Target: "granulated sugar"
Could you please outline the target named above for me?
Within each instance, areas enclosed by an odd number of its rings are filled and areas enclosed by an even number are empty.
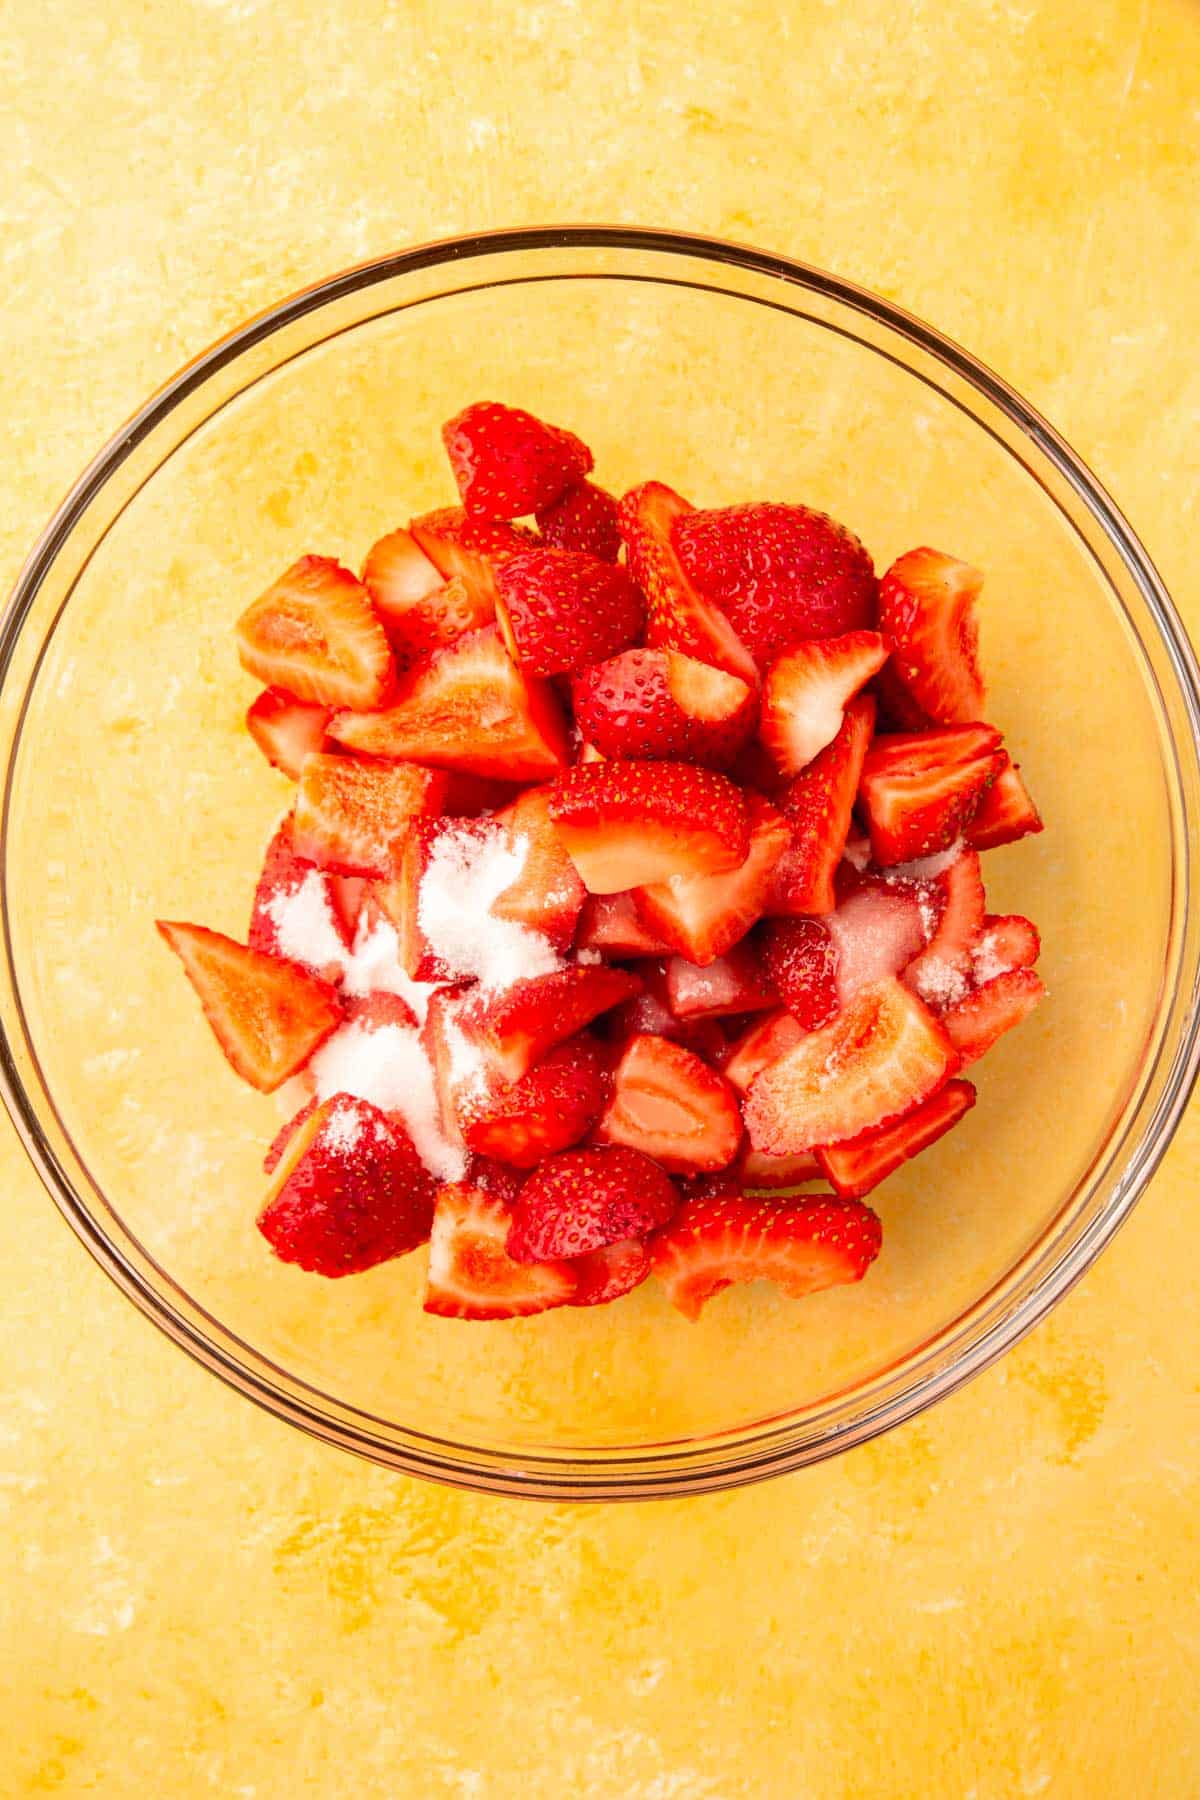
[[[409,1005],[420,1023],[425,1021],[430,996],[436,991],[437,984],[416,982],[408,974],[400,961],[398,933],[388,920],[381,919],[372,924],[364,919],[360,921],[353,952],[348,957],[344,949],[342,981],[345,992],[352,997],[361,997],[378,991],[399,995]]]
[[[1013,965],[1001,952],[994,932],[985,932],[972,949],[973,972],[977,983],[982,984],[1010,971]]]
[[[275,894],[267,903],[266,911],[274,926],[279,954],[318,969],[341,964],[346,955],[346,948],[338,928],[330,899],[327,877],[315,868],[308,871],[297,888]]]
[[[417,1032],[412,1028],[395,1024],[373,1027],[358,1022],[342,1026],[315,1053],[310,1064],[319,1100],[344,1092],[401,1117],[426,1168],[443,1180],[457,1180],[465,1169],[465,1153],[448,1142],[441,1131],[433,1073]]]
[[[931,1006],[942,1008],[954,1004],[965,996],[969,985],[965,971],[955,962],[945,957],[927,955],[920,958],[907,972],[907,978],[921,999]]]
[[[518,981],[548,974],[563,966],[545,935],[515,922],[491,916],[490,906],[521,877],[529,848],[529,839],[497,830],[482,837],[464,832],[446,832],[439,838],[421,880],[418,903],[418,922],[433,952],[458,976],[477,978],[485,990],[505,989]]]
[[[893,866],[886,871],[886,879],[915,883],[935,880],[955,863],[963,852],[963,841],[959,838],[945,850],[910,862]]]

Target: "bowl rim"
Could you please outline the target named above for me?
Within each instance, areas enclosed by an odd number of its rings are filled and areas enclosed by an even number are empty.
[[[206,1368],[265,1410],[322,1440],[407,1473],[476,1491],[553,1500],[642,1499],[716,1491],[773,1477],[866,1442],[958,1390],[1021,1340],[1069,1292],[1126,1220],[1167,1150],[1200,1072],[1200,970],[1196,971],[1189,1014],[1172,1057],[1163,1095],[1113,1193],[1046,1276],[949,1362],[888,1399],[835,1426],[817,1443],[788,1444],[786,1421],[761,1421],[732,1456],[717,1451],[707,1469],[679,1459],[680,1446],[638,1446],[629,1450],[502,1453],[456,1445],[414,1431],[402,1448],[371,1432],[369,1415],[345,1405],[360,1426],[298,1401],[205,1336],[163,1293],[150,1288],[76,1195],[45,1137],[21,1076],[6,1025],[0,1020],[0,1094],[28,1157],[61,1214],[107,1274],[149,1319]],[[1200,667],[1182,620],[1145,548],[1104,486],[1049,422],[994,371],[936,328],[857,283],[797,260],[720,238],[651,227],[584,223],[498,229],[435,239],[364,261],[296,290],[227,331],[159,386],[92,458],[55,510],[24,562],[0,619],[0,691],[7,682],[21,631],[46,574],[76,523],[115,472],[177,405],[224,365],[307,314],[380,282],[443,265],[520,252],[614,250],[686,257],[780,280],[843,305],[889,329],[966,382],[1032,441],[1093,517],[1136,585],[1155,623],[1200,759]],[[25,715],[22,707],[5,778],[2,847],[6,849],[13,766]],[[1191,912],[1187,831],[1180,838],[1187,909]],[[18,992],[5,904],[3,924],[9,975]]]

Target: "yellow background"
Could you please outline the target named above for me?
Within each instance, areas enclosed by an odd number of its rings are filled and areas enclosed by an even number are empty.
[[[1200,1127],[1194,1110],[1130,1226],[1048,1324],[966,1392],[881,1442],[798,1477],[712,1499],[629,1508],[538,1507],[456,1494],[397,1478],[312,1444],[225,1390],[140,1319],[67,1235],[5,1126],[0,1154],[0,1792],[161,1796],[596,1796],[720,1800],[727,1796],[1189,1796],[1199,1791],[1200,1276],[1194,1245]],[[341,266],[425,238],[486,226],[593,218],[667,225],[748,240],[835,269],[929,317],[1005,374],[1064,430],[1134,518],[1194,631],[1200,628],[1200,391],[1196,333],[1200,192],[1200,9],[1193,0],[766,0],[688,5],[682,0],[396,0],[11,0],[0,16],[0,421],[0,571],[5,581],[79,466],[152,387],[246,313]]]

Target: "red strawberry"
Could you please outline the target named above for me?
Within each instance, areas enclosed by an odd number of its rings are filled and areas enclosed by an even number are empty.
[[[834,877],[848,837],[853,807],[874,724],[874,700],[867,694],[848,703],[843,724],[834,740],[790,784],[781,803],[792,832],[792,842],[777,864],[763,911],[773,915],[820,914],[831,912],[835,904]]]
[[[875,625],[877,585],[871,560],[861,543],[846,528],[821,513],[799,504],[756,503],[689,512],[677,520],[673,540],[680,564],[698,591],[723,611],[733,629],[762,668],[803,640],[830,637]]]
[[[587,895],[579,918],[576,939],[577,949],[595,950],[610,958],[658,956],[667,953],[667,947],[642,925],[638,917],[632,892],[603,895]]]
[[[475,1089],[456,1106],[465,1144],[473,1152],[521,1169],[533,1168],[547,1156],[572,1146],[589,1132],[604,1108],[608,1088],[607,1061],[598,1044],[581,1036],[554,1049],[516,1084],[491,1083],[481,1092]]]
[[[492,818],[464,819],[447,816],[438,818],[418,818],[411,820],[399,847],[393,880],[377,887],[374,895],[380,908],[397,930],[399,959],[411,979],[423,982],[445,982],[461,972],[445,961],[432,946],[421,919],[422,887],[432,861],[444,850],[463,852],[470,846],[500,841],[501,831]],[[473,896],[465,886],[462,897],[464,909],[470,907]]]
[[[383,624],[399,668],[410,668],[466,633],[492,623],[495,606],[489,594],[467,584],[460,575],[447,580],[416,542],[411,532],[401,529],[388,534],[371,548],[363,565],[362,578]]]
[[[577,1307],[604,1304],[624,1296],[645,1281],[650,1272],[650,1252],[640,1239],[630,1238],[594,1251],[587,1255],[573,1259],[570,1265],[576,1276],[577,1284],[575,1292],[569,1304]]]
[[[577,765],[560,781],[550,802],[551,817],[587,889],[593,893],[614,893],[677,876],[715,873],[742,865],[750,849],[747,810],[740,791],[724,775],[682,763],[600,763]]]
[[[995,977],[947,1009],[942,1022],[959,1055],[961,1068],[965,1068],[986,1053],[1003,1033],[1020,1023],[1046,994],[1045,985],[1031,968],[1019,968]]]
[[[365,1101],[339,1093],[317,1107],[293,1135],[278,1164],[256,1223],[278,1257],[310,1272],[333,1278],[356,1273],[411,1251],[429,1237],[436,1186],[401,1123]]]
[[[240,1076],[262,1092],[272,1092],[307,1062],[315,1049],[341,1023],[342,1011],[333,987],[298,965],[241,945],[220,933],[192,924],[157,921],[157,930],[180,958],[227,1060]]]
[[[596,966],[571,968],[519,982],[495,995],[473,992],[462,1006],[458,1021],[463,1034],[494,1061],[502,1078],[515,1083],[555,1045],[577,1034],[602,1013],[641,990],[640,978],[625,971]]]
[[[763,683],[760,737],[783,773],[794,776],[810,764],[817,754],[834,740],[842,726],[846,704],[881,669],[889,654],[883,638],[874,631],[855,631],[798,645],[772,664]]]
[[[667,1001],[673,1015],[680,1020],[726,1017],[757,1012],[777,1006],[778,997],[753,946],[743,939],[722,956],[702,967],[680,956],[670,958],[666,966]]]
[[[745,809],[750,831],[749,852],[736,868],[717,874],[678,875],[634,890],[634,903],[642,923],[677,952],[698,965],[709,964],[732,951],[765,910],[775,868],[788,849],[791,835],[787,821],[764,797],[752,792],[745,794]]]
[[[674,1306],[689,1320],[697,1320],[706,1301],[732,1283],[771,1280],[792,1298],[862,1279],[882,1246],[879,1218],[860,1202],[825,1196],[791,1201],[752,1199],[733,1189],[725,1193],[698,1194],[686,1200],[668,1227],[657,1234],[651,1246],[652,1268]]]
[[[392,1026],[414,1029],[419,1025],[415,1013],[399,994],[377,989],[366,994],[349,998],[345,1005],[345,1023],[358,1025],[362,1030],[372,1032]]]
[[[496,594],[495,571],[506,557],[538,541],[524,526],[512,526],[469,517],[461,508],[442,508],[411,520],[409,529],[414,540],[447,582],[456,578],[465,584],[472,604],[488,620],[494,614]]]
[[[828,924],[819,918],[795,918],[770,920],[762,929],[760,949],[764,970],[791,1014],[806,1032],[825,1025],[839,1010],[837,949]]]
[[[494,815],[494,823],[505,832],[510,846],[525,857],[519,876],[490,906],[491,914],[542,933],[558,951],[565,951],[571,944],[587,893],[550,817],[551,788],[528,789],[505,810]]]
[[[727,768],[754,729],[755,693],[744,680],[672,650],[634,648],[588,669],[573,682],[574,716],[584,739],[608,757],[648,760],[685,760],[716,768]]]
[[[789,779],[783,775],[772,757],[756,736],[740,750],[729,769],[731,776],[744,788],[760,791],[777,805],[781,805],[790,785]]]
[[[497,616],[509,650],[527,675],[544,677],[580,671],[619,652],[640,637],[646,613],[643,597],[625,569],[580,552],[537,547],[508,556],[497,570]]]
[[[1040,934],[1032,922],[1021,915],[985,915],[981,931],[971,948],[972,974],[976,983],[985,982],[1014,969],[1030,967],[1038,960],[1041,948]]]
[[[762,1071],[752,1083],[743,1113],[753,1148],[778,1155],[836,1143],[889,1120],[924,1100],[956,1072],[958,1058],[946,1032],[928,1009],[898,981],[891,979],[862,990],[848,1007]]]
[[[807,1035],[806,1029],[793,1014],[785,1009],[779,1009],[754,1022],[734,1042],[722,1068],[726,1078],[739,1093],[746,1095],[758,1074],[793,1048]]]
[[[1018,768],[1005,756],[1003,765],[966,828],[966,841],[977,850],[992,848],[1015,841],[1027,835],[1041,832],[1044,828],[1043,822],[1021,779]]]
[[[465,818],[499,811],[512,803],[522,793],[522,784],[500,780],[459,770],[446,770],[447,786],[443,810],[448,814]]]
[[[630,571],[647,597],[647,644],[672,649],[737,676],[753,686],[757,680],[756,662],[719,607],[704,598],[685,572],[675,549],[674,535],[678,522],[694,512],[689,503],[662,483],[648,482],[626,494],[620,503],[618,517]]]
[[[678,1193],[667,1175],[652,1161],[632,1148],[619,1145],[571,1150],[545,1160],[523,1185],[515,1206],[507,1245],[510,1256],[520,1263],[538,1263],[559,1258],[579,1257],[631,1237],[641,1237],[665,1224],[678,1206]]]
[[[432,1228],[424,1310],[433,1315],[479,1320],[507,1319],[535,1314],[569,1302],[576,1290],[576,1275],[568,1263],[547,1261],[532,1265],[520,1265],[510,1258],[505,1247],[511,1224],[511,1195],[515,1195],[519,1184],[496,1179],[490,1172],[474,1170],[468,1180],[438,1190]]]
[[[552,504],[591,471],[594,459],[588,447],[572,432],[547,424],[525,410],[493,402],[477,402],[464,409],[442,427],[442,438],[465,509],[471,515],[494,520],[508,520],[531,514]]]
[[[936,727],[923,732],[878,737],[865,757],[860,780],[860,798],[866,817],[875,861],[884,866],[905,862],[947,849],[963,834],[1004,763],[999,733],[984,724]]]
[[[794,1189],[821,1177],[822,1172],[815,1154],[804,1151],[791,1156],[771,1157],[755,1150],[745,1142],[731,1169],[731,1174],[742,1188],[770,1190]]]
[[[253,739],[269,762],[293,780],[298,779],[305,756],[322,749],[332,709],[325,706],[305,704],[280,689],[268,688],[257,697],[246,714],[246,726]]]
[[[908,965],[903,979],[926,1003],[938,1010],[964,996],[973,976],[973,952],[983,927],[985,898],[978,854],[968,849],[959,854],[927,885],[924,906],[936,910],[936,923],[926,948]],[[921,887],[918,883],[918,901],[921,905]]]
[[[239,659],[245,668],[268,686],[281,688],[301,700],[334,707],[368,709],[384,704],[394,684],[394,664],[384,631],[374,612],[368,592],[352,574],[329,557],[305,556],[298,560],[241,615],[236,627]]]
[[[306,1104],[287,1120],[274,1137],[263,1159],[263,1169],[268,1175],[273,1173],[295,1134],[315,1111],[320,1104],[314,1095]]]
[[[382,712],[338,713],[330,723],[330,735],[351,749],[376,756],[407,760],[515,781],[546,779],[567,762],[566,733],[556,699],[545,684],[527,679],[510,661],[495,626],[465,636],[404,677],[393,706]]]
[[[621,547],[617,501],[610,493],[589,481],[583,481],[564,491],[556,501],[537,510],[537,524],[544,542],[561,549],[586,552],[612,564],[617,561]]]
[[[943,724],[965,724],[983,717],[987,697],[978,665],[978,630],[973,608],[984,579],[979,571],[934,549],[922,548],[908,552],[891,565],[880,582],[879,627],[891,642],[894,676],[929,720]]]
[[[954,1126],[976,1102],[976,1090],[970,1082],[953,1079],[931,1097],[890,1124],[873,1128],[841,1143],[815,1149],[814,1155],[821,1171],[840,1195],[860,1199],[903,1164],[931,1145]]]
[[[686,1173],[726,1168],[736,1153],[743,1132],[737,1097],[725,1078],[687,1049],[662,1037],[638,1036],[627,1044],[614,1073],[612,1096],[596,1128],[596,1141],[627,1146],[651,1157],[666,1170]]]
[[[871,883],[846,896],[826,921],[835,952],[837,1005],[844,1008],[862,988],[884,978],[901,974],[927,945],[926,917],[917,890],[905,884]]]
[[[664,998],[652,991],[647,991],[620,1004],[606,1016],[603,1026],[608,1043],[623,1047],[636,1036],[647,1035],[664,1037],[682,1045],[705,1060],[715,1062],[727,1053],[728,1041],[715,1019],[680,1020],[670,1011]]]
[[[340,979],[344,955],[353,941],[339,912],[333,878],[300,859],[295,849],[290,818],[281,825],[269,843],[253,900],[248,937],[249,947],[264,954],[297,962],[331,983]],[[287,926],[295,908],[296,930]]]
[[[445,800],[446,778],[442,773],[408,763],[364,764],[343,756],[315,754],[305,760],[297,792],[292,833],[296,854],[327,869],[346,874],[385,877],[390,874],[398,848],[411,818],[440,812]]]
[[[465,984],[441,987],[429,997],[425,1021],[421,1028],[420,1042],[431,1067],[443,1135],[452,1143],[458,1145],[463,1141],[458,1121],[460,1112],[477,1091],[482,1094],[499,1079],[479,1051],[462,1036],[459,1024],[464,996],[469,990]]]

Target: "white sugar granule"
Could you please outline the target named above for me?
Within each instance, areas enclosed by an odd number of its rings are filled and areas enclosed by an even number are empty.
[[[604,961],[602,953],[597,949],[586,947],[582,947],[575,951],[575,962],[582,966],[589,966],[599,964]]]
[[[331,1110],[323,1127],[321,1135],[329,1148],[343,1155],[347,1155],[360,1147],[364,1133],[362,1116],[353,1108],[348,1106],[340,1106]]]
[[[550,974],[563,966],[545,935],[518,923],[491,916],[490,906],[521,877],[530,841],[498,830],[483,836],[466,832],[445,832],[438,841],[421,880],[418,902],[418,922],[431,949],[456,976],[475,977],[486,991],[502,989],[522,980]]]
[[[909,970],[907,976],[919,997],[928,1004],[937,1007],[949,1006],[964,998],[968,990],[968,982],[965,974],[959,966],[947,958],[935,955],[922,957]]]
[[[958,839],[945,850],[926,857],[890,867],[886,872],[886,879],[914,883],[933,881],[944,873],[958,860],[963,850],[962,840]]]
[[[359,924],[352,955],[342,951],[342,984],[346,993],[353,997],[362,997],[379,991],[399,995],[410,1006],[419,1022],[424,1022],[430,997],[438,984],[417,982],[408,975],[400,960],[398,935],[394,926],[386,919],[370,924],[364,919]]]
[[[338,929],[330,900],[326,877],[318,869],[310,869],[297,888],[275,894],[267,903],[266,911],[274,926],[279,952],[283,956],[319,969],[332,965],[341,965],[346,955],[345,944]]]
[[[417,1032],[413,1028],[394,1024],[371,1028],[358,1022],[342,1026],[315,1053],[310,1064],[319,1100],[341,1092],[367,1101],[385,1111],[401,1116],[422,1162],[435,1175],[449,1182],[460,1178],[465,1168],[465,1154],[447,1141],[441,1130],[433,1072]]]
[[[847,840],[843,853],[844,859],[859,872],[865,870],[871,859],[871,850],[869,838],[852,836]]]
[[[1010,971],[1012,963],[1000,953],[994,931],[983,934],[972,949],[973,972],[977,983],[982,984]]]
[[[485,1097],[489,1086],[489,1062],[484,1052],[469,1039],[452,1017],[447,1017],[444,1026],[444,1038],[449,1057],[448,1084],[458,1100]]]
[[[377,991],[400,995],[412,1008],[419,1021],[423,1021],[434,985],[414,982],[400,962],[398,936],[394,926],[384,919],[372,924],[360,918],[353,951],[348,951],[336,924],[323,874],[315,869],[308,872],[297,889],[274,896],[267,909],[276,930],[279,951],[283,955],[335,974],[347,996],[362,997]]]

